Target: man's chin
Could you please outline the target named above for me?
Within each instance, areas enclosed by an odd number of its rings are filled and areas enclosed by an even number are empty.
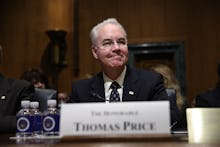
[[[124,66],[124,63],[113,63],[115,64],[111,64],[110,67],[113,68],[120,68]]]

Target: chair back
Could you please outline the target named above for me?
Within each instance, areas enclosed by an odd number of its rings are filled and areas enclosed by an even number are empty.
[[[50,99],[57,99],[57,91],[53,89],[45,89],[35,88],[35,95],[34,95],[36,100],[39,101],[39,109],[42,113],[43,112],[47,110],[47,100]]]

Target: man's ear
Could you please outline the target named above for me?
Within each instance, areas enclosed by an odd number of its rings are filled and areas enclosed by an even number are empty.
[[[92,53],[94,58],[97,59],[98,58],[97,53],[97,48],[93,46],[92,49]]]

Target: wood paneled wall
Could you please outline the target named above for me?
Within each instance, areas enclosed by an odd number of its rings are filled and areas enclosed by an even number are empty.
[[[66,39],[68,47],[66,57],[68,62],[68,66],[59,73],[61,74],[57,77],[58,81],[58,91],[70,91],[70,86],[72,82],[73,68],[73,58],[72,60],[73,52],[72,44],[73,24],[73,0],[31,0],[4,0],[0,2],[0,44],[2,45],[4,54],[3,65],[2,63],[1,70],[5,76],[19,78],[23,72],[29,68],[41,68],[41,60],[47,46],[50,40],[46,33],[47,30],[52,30],[57,29],[66,30],[67,34]],[[52,78],[49,76],[50,82]]]
[[[219,7],[220,1],[216,0],[209,1],[205,0],[196,0],[192,1],[188,0],[130,0],[112,0],[110,1],[104,0],[36,0],[6,0],[0,2],[0,43],[4,49],[4,60],[0,70],[6,75],[15,77],[19,77],[24,70],[30,67],[40,67],[41,57],[46,47],[49,40],[45,33],[46,30],[58,28],[67,30],[68,34],[67,37],[68,51],[67,55],[68,65],[60,74],[58,78],[58,89],[61,91],[70,91],[72,82],[78,79],[88,73],[96,73],[100,69],[98,63],[92,58],[90,47],[89,33],[92,26],[106,18],[111,17],[115,17],[123,24],[127,31],[129,43],[142,43],[153,42],[176,41],[184,41],[185,45],[186,77],[187,93],[186,97],[191,101],[197,94],[210,88],[215,86],[217,80],[216,65],[220,58],[220,18],[218,15],[220,11]],[[74,72],[77,64],[79,68],[79,74],[77,77]],[[78,58],[78,63],[74,60]]]

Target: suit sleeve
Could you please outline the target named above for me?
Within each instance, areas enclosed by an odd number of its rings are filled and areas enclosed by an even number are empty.
[[[25,100],[24,99],[33,101],[34,90],[34,86],[28,82],[19,80],[16,80],[12,82],[10,80],[9,83],[11,82],[10,93],[8,98],[9,100],[4,105],[9,109],[6,109],[6,112],[1,112],[0,117],[0,133],[15,133],[16,129],[16,113],[20,110],[21,100]]]
[[[195,100],[195,107],[211,107],[210,104],[210,102],[205,98],[210,98],[209,97],[206,93],[206,96],[205,97],[202,95],[198,95]]]
[[[76,88],[74,88],[74,84],[72,84],[72,90],[70,94],[70,97],[69,100],[67,101],[67,103],[76,103],[77,102],[77,94],[76,94],[76,91],[75,92]],[[75,89],[75,90],[74,90]]]

